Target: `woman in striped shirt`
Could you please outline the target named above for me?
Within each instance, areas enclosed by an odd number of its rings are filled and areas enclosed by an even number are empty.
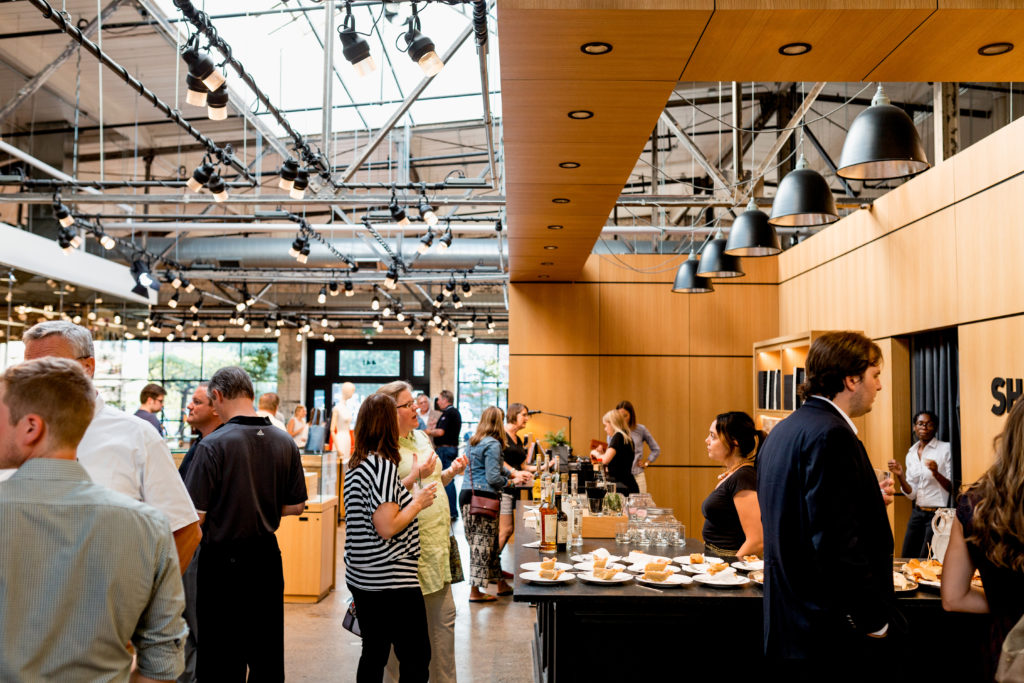
[[[344,500],[346,512],[345,579],[354,600],[364,644],[357,672],[357,683],[381,682],[390,651],[394,645],[402,681],[428,681],[430,648],[424,603],[418,580],[419,530],[416,515],[435,501],[436,482],[423,487],[414,486],[411,494],[402,484],[397,469],[399,461],[397,411],[394,400],[387,395],[375,394],[364,401],[357,417],[353,452],[345,476]]]

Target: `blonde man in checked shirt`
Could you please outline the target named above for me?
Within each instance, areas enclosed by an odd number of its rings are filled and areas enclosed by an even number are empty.
[[[166,517],[153,508],[92,482],[84,467],[76,461],[76,449],[93,413],[96,390],[77,362],[59,358],[42,358],[13,366],[0,376],[0,468],[18,468],[0,489],[0,681],[173,681],[183,668],[183,644],[187,630],[182,615],[184,600],[174,543]],[[132,674],[132,657],[125,644],[134,645],[138,669]]]

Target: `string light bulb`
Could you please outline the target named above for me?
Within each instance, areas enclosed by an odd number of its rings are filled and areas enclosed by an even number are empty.
[[[299,169],[297,172],[296,177],[290,190],[289,191],[289,196],[293,199],[300,200],[304,198],[305,192],[309,184],[309,172],[305,169]]]
[[[206,101],[208,119],[216,121],[226,120],[228,115],[227,108],[229,96],[226,86],[222,86],[216,89],[212,89],[208,95]]]
[[[284,161],[279,171],[280,178],[278,183],[278,187],[283,190],[287,191],[291,190],[296,179],[299,166],[296,160],[289,158]]]
[[[438,219],[432,207],[427,198],[425,192],[422,192],[420,202],[418,208],[420,217],[428,226],[432,227],[436,225],[438,221]]]
[[[364,77],[376,70],[377,66],[371,53],[369,43],[355,30],[355,20],[352,14],[351,2],[346,2],[346,15],[338,32],[345,59],[351,63],[358,77]]]
[[[194,170],[192,175],[186,183],[187,188],[193,192],[200,192],[215,172],[214,166],[208,162],[204,162]]]
[[[327,296],[326,291],[326,286],[322,286],[318,294],[317,299],[318,304],[325,304]]]
[[[444,67],[444,63],[437,54],[435,50],[435,45],[432,40],[421,32],[421,25],[416,5],[413,4],[411,17],[408,22],[408,30],[403,36],[406,42],[408,54],[411,60],[419,65],[425,76],[430,77],[436,76]]]

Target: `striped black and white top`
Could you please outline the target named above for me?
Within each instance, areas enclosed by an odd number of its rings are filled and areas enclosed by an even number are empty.
[[[396,465],[372,453],[358,466],[346,472],[344,480],[344,500],[346,520],[345,557],[347,583],[363,590],[382,590],[419,587],[417,568],[420,551],[418,520],[414,519],[408,526],[389,540],[385,540],[377,533],[372,520],[373,513],[384,503],[394,503],[403,508],[413,502],[412,496],[400,481]]]

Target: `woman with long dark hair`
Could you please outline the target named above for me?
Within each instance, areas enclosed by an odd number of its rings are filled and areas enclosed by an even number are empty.
[[[994,676],[1001,646],[1009,631],[1024,614],[1024,399],[1013,404],[1003,431],[995,440],[996,461],[981,478],[967,488],[959,500],[944,560],[941,589],[943,607],[948,611],[990,613],[993,618],[991,624],[990,678]],[[977,568],[983,587],[973,585],[972,579]]]
[[[627,400],[622,400],[616,407],[626,418],[628,427],[634,448],[634,458],[632,472],[640,493],[647,493],[646,468],[657,459],[660,454],[660,447],[646,426],[637,422],[636,414],[633,404]],[[645,442],[651,451],[648,456],[644,457],[644,446]]]
[[[346,513],[345,578],[354,600],[362,635],[362,651],[357,672],[357,682],[381,682],[392,645],[399,661],[401,680],[427,681],[431,653],[424,603],[417,572],[420,550],[417,514],[434,502],[437,483],[407,490],[398,476],[399,455],[397,408],[394,400],[385,394],[374,394],[363,402],[357,417],[353,451],[345,474],[344,499]]]
[[[702,534],[708,552],[721,557],[739,557],[761,553],[763,549],[763,535],[757,493],[757,481],[755,463],[757,453],[766,435],[756,427],[752,418],[747,413],[734,411],[721,414],[712,422],[705,442],[709,459],[721,465],[724,469],[715,487],[702,503],[702,513],[705,518]]]

